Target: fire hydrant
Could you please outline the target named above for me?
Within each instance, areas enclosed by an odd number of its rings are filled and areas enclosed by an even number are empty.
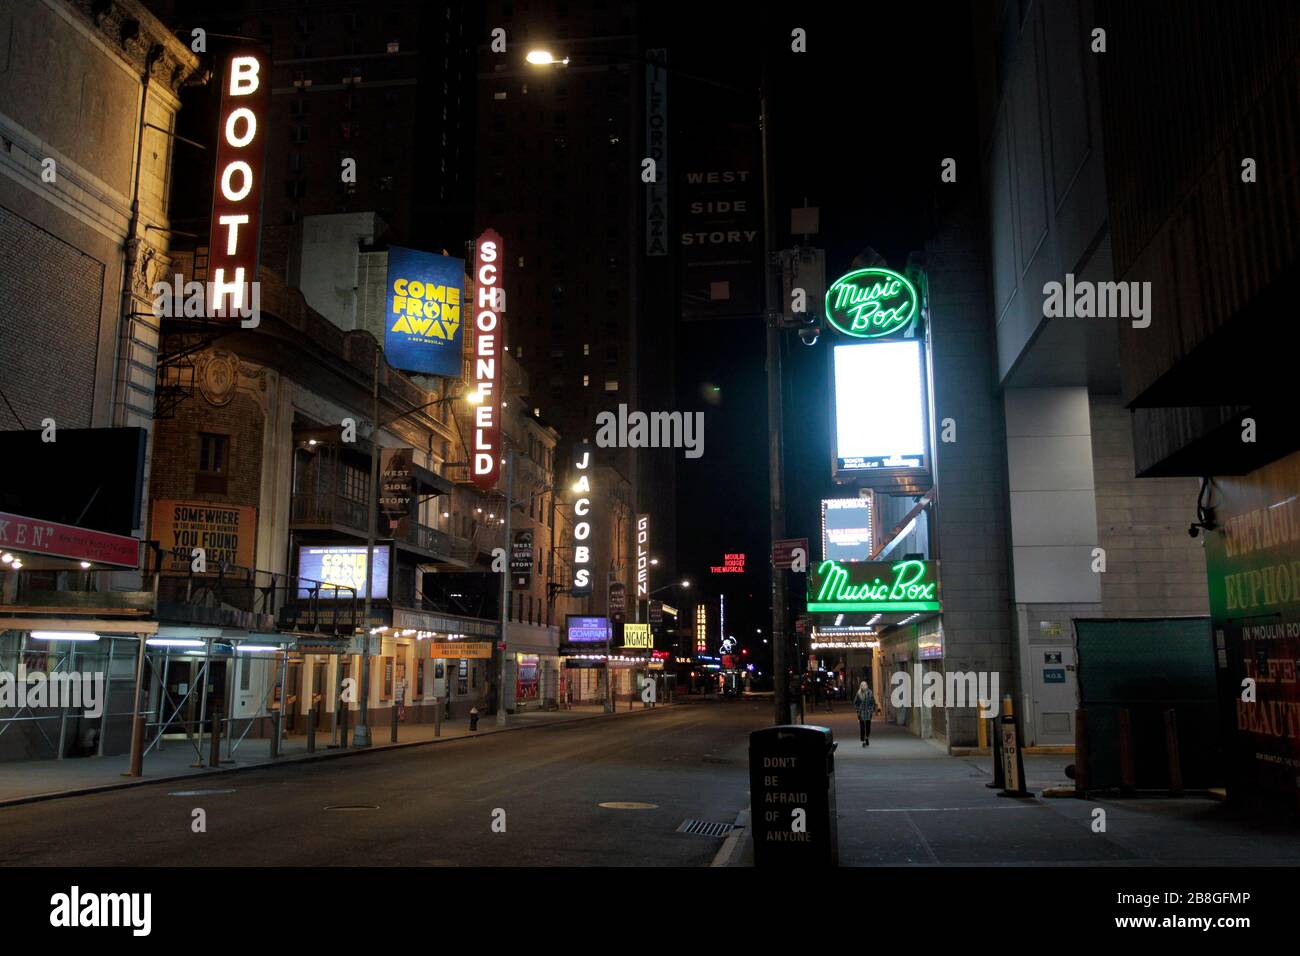
[[[479,717],[479,712],[476,706],[470,709],[469,718],[469,728],[471,732],[476,731]]]

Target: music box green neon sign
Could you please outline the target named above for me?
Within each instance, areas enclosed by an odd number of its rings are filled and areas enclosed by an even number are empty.
[[[839,278],[827,291],[825,298],[825,313],[828,320],[837,330],[846,335],[859,338],[878,338],[901,332],[913,322],[917,312],[919,298],[916,288],[906,276],[886,268],[874,267],[853,271]]]
[[[833,560],[823,561],[809,578],[807,611],[812,612],[844,612],[859,611],[878,612],[941,611],[935,563],[914,559],[893,562],[870,562],[841,564]]]

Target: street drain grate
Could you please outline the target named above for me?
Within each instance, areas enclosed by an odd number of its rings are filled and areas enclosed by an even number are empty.
[[[380,809],[378,805],[362,804],[350,804],[348,805],[330,805],[323,808],[327,811],[353,811],[376,810]]]
[[[233,789],[201,789],[199,790],[192,790],[169,792],[167,796],[186,797],[233,793],[237,791]]]
[[[677,832],[712,837],[726,836],[734,828],[734,824],[728,824],[687,819],[677,828]]]

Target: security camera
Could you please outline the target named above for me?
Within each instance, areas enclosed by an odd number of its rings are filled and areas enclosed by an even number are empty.
[[[809,326],[798,330],[799,337],[803,344],[807,346],[813,346],[818,342],[821,329],[817,326]]]

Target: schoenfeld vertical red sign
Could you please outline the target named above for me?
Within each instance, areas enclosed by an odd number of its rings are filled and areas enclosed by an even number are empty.
[[[267,111],[271,80],[269,59],[263,51],[251,47],[233,51],[223,70],[208,260],[209,312],[228,317],[251,308],[251,284],[257,276]]]
[[[475,255],[475,285],[474,382],[480,401],[474,412],[474,438],[471,459],[472,480],[480,489],[489,490],[495,486],[499,473],[502,450],[501,429],[500,359],[503,333],[503,299],[501,265],[504,261],[501,238],[495,230],[487,229],[477,239]]]

